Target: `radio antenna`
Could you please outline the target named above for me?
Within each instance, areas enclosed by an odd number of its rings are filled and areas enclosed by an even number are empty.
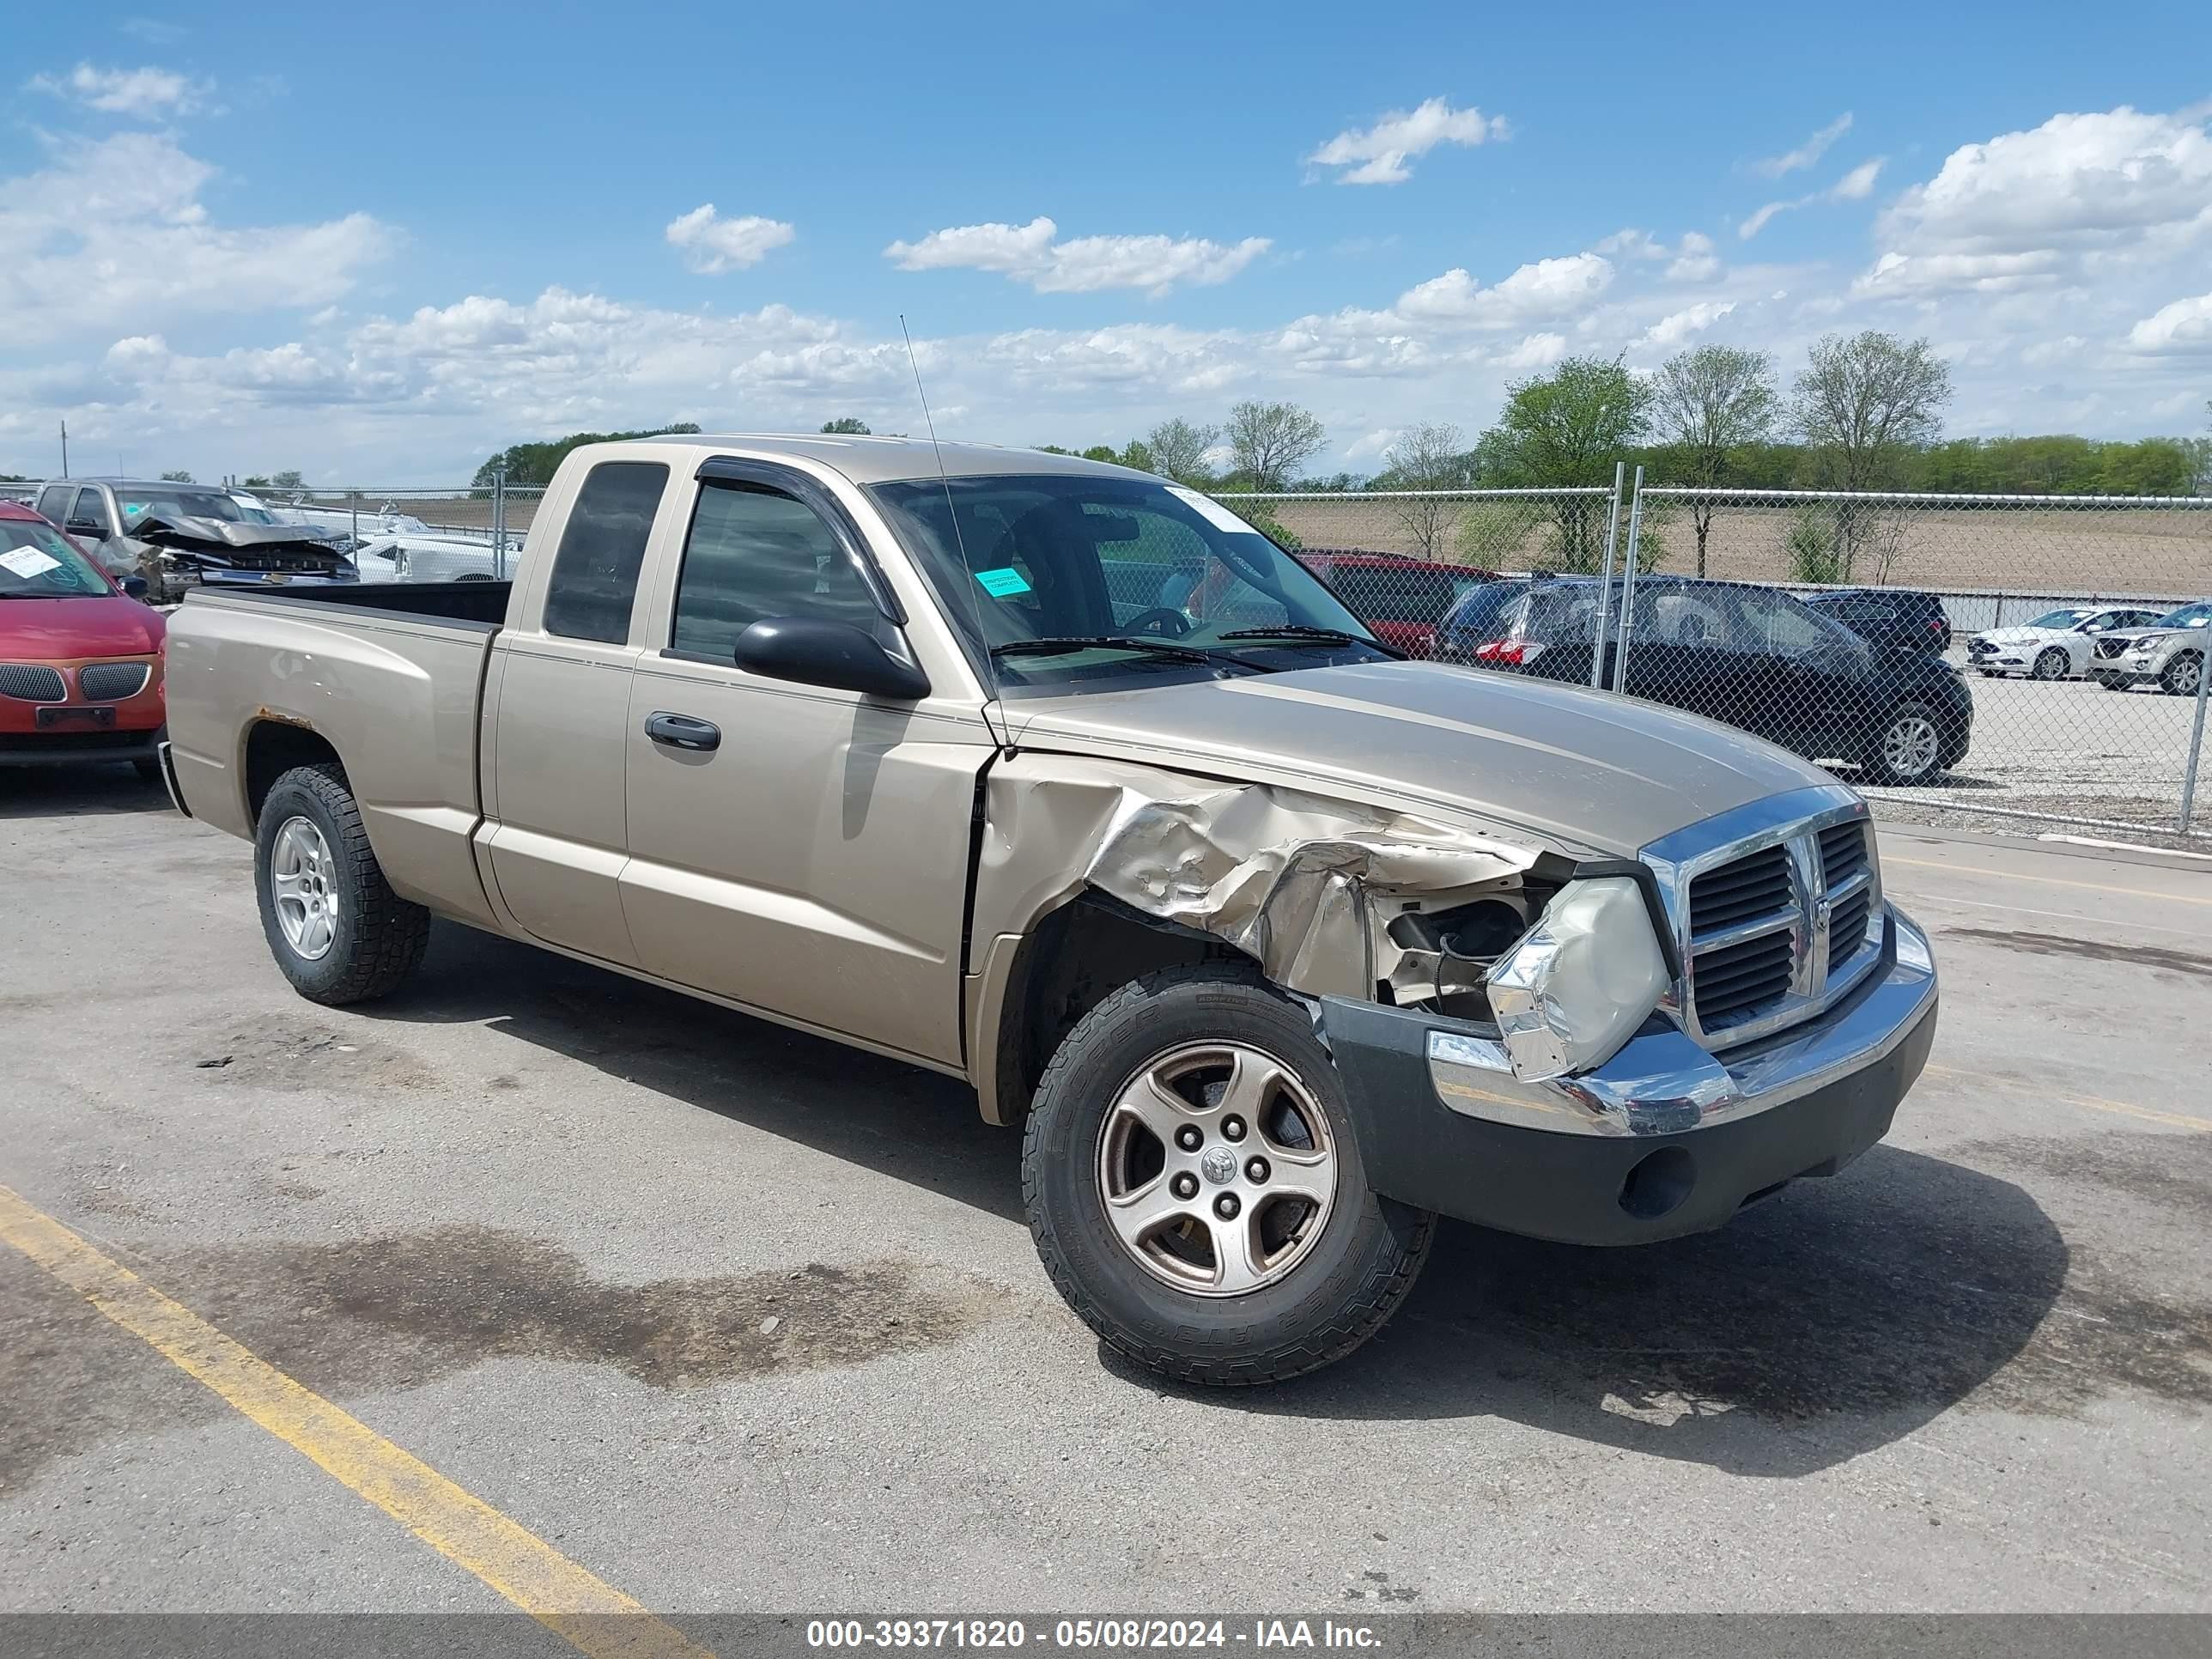
[[[941,448],[919,369],[918,362],[904,314],[899,313],[900,325],[937,465],[957,554],[958,578],[955,582],[969,610],[985,680],[986,701],[981,712],[987,732],[1008,760],[1017,753],[1012,742],[993,726],[990,706],[997,700],[996,673],[979,603],[968,586],[974,580]]]

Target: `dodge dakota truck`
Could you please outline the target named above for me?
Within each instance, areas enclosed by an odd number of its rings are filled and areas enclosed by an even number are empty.
[[[277,966],[306,998],[340,1005],[394,993],[418,964],[433,916],[490,931],[966,1080],[991,1122],[1021,1127],[1024,1198],[1036,1245],[1056,1287],[1110,1346],[1167,1375],[1211,1385],[1266,1382],[1323,1365],[1358,1347],[1408,1294],[1440,1215],[1551,1240],[1624,1246],[1712,1228],[1797,1177],[1831,1176],[1885,1134],[1933,1039],[1937,981],[1926,937],[1887,899],[1865,804],[1814,766],[1741,732],[1651,702],[1398,656],[1297,561],[1211,499],[1146,474],[1040,452],[859,437],[678,436],[580,447],[561,465],[510,582],[192,591],[170,627],[166,774],[179,811],[253,842],[260,921]]]

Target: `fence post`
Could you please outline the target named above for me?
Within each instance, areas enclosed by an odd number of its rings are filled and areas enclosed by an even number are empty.
[[[1624,463],[1617,461],[1601,580],[1601,588],[1589,684],[1595,689],[1601,689],[1605,648],[1610,619],[1610,598],[1620,519],[1621,491],[1626,468]]]
[[[503,465],[493,470],[492,524],[495,579],[502,580],[506,579],[505,506],[504,488],[506,469]]]
[[[1632,604],[1637,580],[1644,469],[1639,464],[1634,477],[1625,564],[1614,677],[1612,689],[1616,692],[1624,692],[1632,630]]]
[[[2196,787],[2199,775],[2207,712],[2208,688],[2212,688],[2212,626],[2208,626],[2199,644],[2199,683],[2196,697],[2189,752],[2182,787],[2179,821],[2179,833],[2191,832]]]

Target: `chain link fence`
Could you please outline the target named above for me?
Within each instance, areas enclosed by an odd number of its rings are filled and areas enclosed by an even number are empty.
[[[2205,740],[2207,642],[2212,639],[2212,499],[1961,495],[1710,490],[1626,483],[1617,468],[1615,483],[1553,489],[1222,494],[1218,500],[1291,550],[1391,645],[1411,654],[1627,691],[1741,726],[1823,763],[1892,809],[2203,834],[2212,829],[2212,781],[2197,787]],[[513,574],[544,490],[496,483],[479,487],[309,489],[261,492],[270,509],[350,535],[365,578],[416,580],[495,579]]]

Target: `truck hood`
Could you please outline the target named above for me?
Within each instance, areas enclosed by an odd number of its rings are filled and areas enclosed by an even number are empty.
[[[1396,660],[1005,704],[1021,746],[1103,753],[1231,778],[1264,770],[1320,793],[1371,800],[1380,796],[1433,804],[1498,827],[1522,826],[1570,845],[1626,858],[1656,839],[1722,811],[1778,793],[1836,781],[1828,773],[1744,732],[1650,702],[1529,678],[1423,661]]]
[[[198,561],[222,566],[262,568],[337,569],[346,563],[344,555],[301,526],[236,523],[209,518],[149,513],[133,520],[125,537],[126,540],[187,554]]]

